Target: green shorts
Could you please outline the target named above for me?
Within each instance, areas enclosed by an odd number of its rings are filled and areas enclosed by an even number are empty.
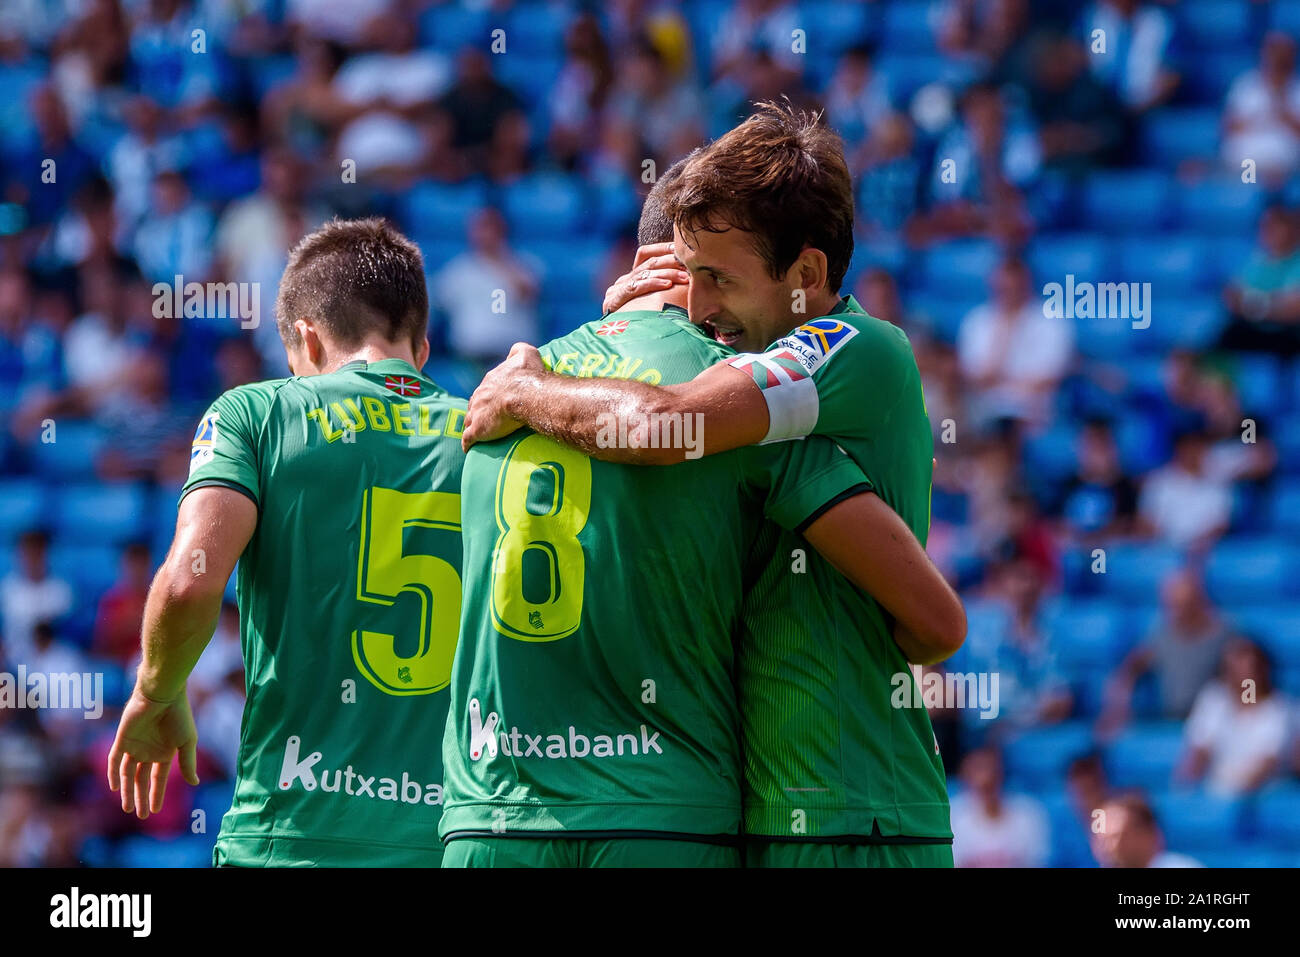
[[[738,847],[701,842],[665,839],[615,838],[580,839],[569,838],[463,837],[447,842],[442,867],[449,868],[723,868],[742,866]]]
[[[750,837],[746,842],[745,853],[746,867],[763,868],[801,867],[846,868],[952,868],[954,864],[952,844],[838,844],[784,841],[768,841]]]

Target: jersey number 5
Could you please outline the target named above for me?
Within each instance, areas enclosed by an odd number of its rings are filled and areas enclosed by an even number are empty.
[[[353,658],[359,671],[384,693],[395,695],[418,695],[435,693],[449,684],[459,628],[462,584],[457,570],[445,560],[429,554],[404,554],[403,531],[408,527],[440,528],[460,533],[460,495],[446,492],[407,493],[375,486],[363,495],[357,600],[390,607],[401,593],[414,593],[420,600],[419,637],[414,656],[398,657],[395,636],[363,630],[352,631]]]
[[[493,555],[491,582],[491,615],[497,632],[519,640],[538,642],[560,640],[576,631],[581,621],[585,576],[585,556],[577,537],[586,524],[591,501],[592,486],[591,463],[587,456],[535,433],[512,445],[499,472],[496,493],[496,515],[499,532]]]

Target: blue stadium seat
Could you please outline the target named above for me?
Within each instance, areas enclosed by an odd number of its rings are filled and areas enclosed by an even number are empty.
[[[113,584],[119,573],[120,548],[105,544],[75,544],[60,540],[52,544],[49,554],[49,565],[53,574],[69,582],[77,593],[78,604],[92,609],[100,594]]]
[[[136,835],[125,838],[119,846],[117,858],[118,866],[125,868],[194,868],[210,866],[213,843],[210,836],[192,836],[188,835],[167,839]]]
[[[405,192],[401,199],[401,217],[405,228],[423,244],[426,239],[452,241],[462,246],[466,243],[467,228],[473,215],[488,203],[488,191],[482,182],[452,184],[421,182]]]
[[[918,290],[904,293],[903,302],[906,313],[918,316],[921,323],[939,340],[951,343],[956,341],[962,320],[974,308],[981,303],[982,297],[970,294],[960,295],[939,294]]]
[[[1060,666],[1069,674],[1087,670],[1108,671],[1117,665],[1132,643],[1131,623],[1122,604],[1107,599],[1083,602],[1069,602],[1048,617],[1047,626],[1052,646],[1056,651]]]
[[[1287,408],[1290,390],[1286,388],[1283,364],[1277,356],[1259,354],[1244,354],[1236,357],[1233,375],[1244,412],[1266,415],[1283,411]]]
[[[1277,483],[1270,501],[1270,523],[1277,531],[1300,536],[1300,481],[1290,480]]]
[[[5,545],[15,536],[26,530],[42,524],[46,517],[45,488],[37,480],[17,478],[0,482],[0,545]]]
[[[569,5],[551,2],[522,4],[511,7],[504,19],[508,54],[544,55],[550,57],[563,56],[565,35],[575,14]]]
[[[1111,275],[1112,251],[1104,238],[1090,233],[1060,233],[1036,236],[1027,250],[1028,261],[1040,285],[1049,282],[1065,283],[1065,276],[1072,273],[1078,281],[1100,281]]]
[[[1161,582],[1170,574],[1183,566],[1185,560],[1178,549],[1159,543],[1128,543],[1118,542],[1106,546],[1107,571],[1104,577],[1104,591],[1114,597],[1129,601],[1151,601],[1158,596]]]
[[[924,256],[924,275],[927,288],[951,295],[980,295],[987,293],[989,278],[1003,255],[994,243],[984,240],[957,240],[934,247]]]
[[[1194,69],[1185,70],[1183,93],[1192,101],[1208,105],[1221,104],[1233,81],[1256,66],[1257,52],[1234,49],[1201,51],[1197,56]]]
[[[1270,28],[1295,36],[1300,35],[1300,5],[1292,2],[1271,3],[1271,13]]]
[[[214,842],[224,814],[231,808],[234,791],[234,780],[202,784],[193,790],[192,810],[203,810],[205,817],[206,834],[210,845]]]
[[[1253,12],[1251,5],[1232,0],[1184,0],[1175,8],[1175,16],[1180,21],[1189,44],[1197,49],[1209,51],[1250,48],[1253,44],[1252,16]]]
[[[1160,109],[1146,119],[1143,128],[1143,151],[1148,163],[1173,170],[1187,160],[1215,161],[1219,152],[1220,111],[1214,107]]]
[[[881,47],[893,53],[933,53],[937,50],[936,18],[940,11],[940,5],[930,0],[898,0],[885,6]]]
[[[1197,235],[1157,234],[1122,238],[1117,244],[1119,275],[1124,281],[1151,282],[1156,293],[1186,293],[1198,288],[1208,289],[1212,283],[1204,277],[1204,265],[1210,253],[1205,244]]]
[[[974,74],[973,64],[958,62],[937,54],[900,54],[885,52],[878,58],[878,68],[886,77],[893,101],[897,104],[906,104],[917,90],[933,82],[953,86],[964,85]]]
[[[571,177],[553,173],[533,174],[510,185],[504,191],[504,210],[516,241],[527,239],[559,240],[581,231],[584,218],[589,212],[583,191]]]
[[[1292,868],[1300,866],[1300,853],[1274,848],[1262,843],[1247,842],[1231,846],[1199,849],[1193,857],[1208,868]]]
[[[1239,273],[1255,249],[1254,230],[1252,225],[1247,230],[1247,234],[1233,235],[1212,234],[1204,237],[1211,250],[1208,260],[1202,265],[1206,272],[1211,275],[1216,286],[1220,286]]]
[[[1218,339],[1228,321],[1227,313],[1216,294],[1208,291],[1194,296],[1163,296],[1159,290],[1153,289],[1150,331],[1159,344],[1159,351],[1163,353],[1172,348],[1181,348],[1201,351],[1210,348]],[[1168,289],[1173,283],[1168,281]]]
[[[38,440],[29,445],[29,454],[36,472],[43,477],[57,481],[65,481],[93,477],[95,463],[108,440],[102,429],[88,422],[61,421],[55,423],[54,441],[46,443]]]
[[[1061,481],[1073,474],[1078,464],[1078,429],[1071,425],[1059,424],[1027,439],[1023,445],[1024,464],[1026,473],[1042,476],[1050,481]]]
[[[139,486],[120,484],[80,484],[61,487],[55,492],[52,515],[56,531],[63,539],[88,544],[120,544],[148,533],[151,523],[145,491]]]
[[[1091,749],[1093,745],[1093,734],[1087,722],[1072,721],[1056,725],[1028,729],[1012,737],[1006,744],[1004,754],[1008,777],[1018,784],[1036,789],[1049,785],[1059,785],[1064,779],[1065,771],[1070,761]]]
[[[419,25],[420,45],[445,54],[455,54],[468,44],[483,48],[489,40],[489,13],[485,8],[468,9],[460,4],[435,4],[426,8],[420,16]]]
[[[1288,474],[1300,474],[1300,417],[1287,417],[1273,425],[1272,437],[1278,452],[1280,470]]]
[[[1152,803],[1168,847],[1179,852],[1189,852],[1194,856],[1202,849],[1219,847],[1237,838],[1241,830],[1242,806],[1240,802],[1220,799],[1208,794],[1182,791],[1167,791],[1156,796]]]
[[[799,26],[806,30],[808,58],[834,58],[842,54],[844,50],[867,41],[872,33],[871,17],[873,12],[867,4],[848,4],[835,0],[804,0],[800,4]]]
[[[1300,665],[1300,606],[1294,603],[1270,601],[1254,597],[1253,593],[1237,596],[1237,602],[1226,609],[1227,616],[1235,626],[1248,636],[1257,640],[1269,650],[1279,668],[1294,668]]]
[[[514,54],[496,58],[496,74],[499,81],[511,88],[527,102],[536,105],[544,102],[544,98],[549,91],[553,90],[563,66],[563,60],[557,56],[541,55]],[[535,125],[545,122],[546,117],[534,114],[532,121],[534,125],[533,135],[539,133]]]
[[[1275,848],[1293,851],[1300,850],[1300,786],[1293,784],[1274,785],[1262,792],[1255,799],[1253,811],[1254,829],[1259,838]]]
[[[479,384],[486,370],[475,363],[452,357],[435,357],[430,359],[423,370],[425,374],[441,387],[453,395],[467,398]]]
[[[1164,456],[1161,440],[1161,426],[1149,416],[1130,412],[1121,415],[1115,427],[1115,437],[1122,466],[1125,472],[1131,475],[1141,474],[1162,464]],[[1147,339],[1154,340],[1154,336]]]
[[[1206,567],[1206,581],[1210,596],[1220,603],[1244,602],[1263,602],[1295,594],[1296,584],[1300,579],[1300,549],[1271,537],[1238,537],[1223,540],[1214,547]]]
[[[1084,190],[1084,213],[1087,224],[1098,231],[1109,234],[1125,234],[1135,231],[1153,231],[1164,225],[1168,218],[1171,183],[1166,174],[1154,171],[1133,171],[1129,172],[1096,172],[1088,178]]]
[[[1131,726],[1119,735],[1106,749],[1106,763],[1110,777],[1117,787],[1126,788],[1135,787],[1150,791],[1160,791],[1169,786],[1174,768],[1183,752],[1183,727],[1179,722],[1142,722]]]
[[[1087,825],[1077,814],[1066,789],[1052,788],[1035,795],[1043,804],[1049,816],[1052,848],[1050,867],[1096,867],[1097,863],[1091,854]]]
[[[1179,190],[1177,194],[1180,224],[1183,228],[1208,233],[1214,232],[1253,236],[1263,204],[1263,192],[1257,185],[1242,183],[1239,178],[1199,183],[1196,187]]]

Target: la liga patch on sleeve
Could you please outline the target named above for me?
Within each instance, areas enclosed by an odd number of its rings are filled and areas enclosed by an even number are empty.
[[[191,477],[197,469],[213,460],[218,436],[217,422],[221,413],[213,411],[206,414],[198,425],[192,444],[189,472]]]

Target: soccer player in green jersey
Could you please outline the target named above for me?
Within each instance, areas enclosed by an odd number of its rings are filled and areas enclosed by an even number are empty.
[[[143,662],[108,759],[108,783],[141,818],[161,808],[171,764],[177,753],[184,778],[194,785],[196,736],[186,692],[186,679],[214,631],[225,585],[238,559],[237,589],[247,689],[233,805],[223,818],[213,863],[238,866],[439,866],[443,850],[436,833],[442,806],[441,734],[460,615],[460,496],[464,400],[452,397],[419,372],[429,354],[427,296],[421,252],[382,219],[332,222],[302,240],[293,251],[280,286],[275,314],[294,377],[241,386],[219,396],[199,424],[171,548],[150,589],[143,626]]]
[[[798,530],[868,589],[903,580],[908,586],[900,618],[927,636],[964,627],[959,603],[901,519],[872,494],[861,471],[832,442],[819,438],[698,458],[695,419],[634,422],[605,415],[603,443],[681,444],[686,461],[667,471],[627,468],[591,459],[542,435],[524,432],[470,450],[463,475],[464,609],[445,740],[446,806],[441,829],[449,843],[444,866],[728,866],[740,862],[736,839],[741,819],[741,775],[732,644],[748,579],[768,562],[799,560],[774,536],[765,536],[763,514],[784,529]],[[733,352],[703,335],[672,302],[684,300],[684,289],[641,299],[542,348],[545,363],[562,375],[654,382],[682,382]],[[660,221],[671,235],[671,221],[654,213],[674,171],[668,171],[647,200],[641,227],[642,242]]]
[[[681,384],[575,380],[548,372],[536,351],[520,344],[471,397],[465,444],[506,435],[520,423],[609,462],[667,464],[682,461],[681,449],[601,447],[596,417],[611,407],[632,415],[702,415],[704,453],[814,436],[830,437],[854,459],[879,497],[896,511],[922,543],[928,534],[932,439],[915,361],[903,331],[867,315],[853,298],[838,295],[853,249],[852,185],[838,138],[809,115],[767,103],[745,122],[691,158],[664,200],[676,224],[672,256],[652,257],[633,281],[642,289],[663,288],[646,269],[684,265],[689,272],[689,314],[722,344],[745,350]],[[862,592],[810,559],[811,575],[799,577],[773,563],[750,592],[737,668],[745,753],[745,821],[748,861],[758,865],[952,865],[947,789],[936,743],[925,709],[893,706],[896,700],[912,701],[908,664],[942,661],[955,647],[888,631],[896,593]]]

